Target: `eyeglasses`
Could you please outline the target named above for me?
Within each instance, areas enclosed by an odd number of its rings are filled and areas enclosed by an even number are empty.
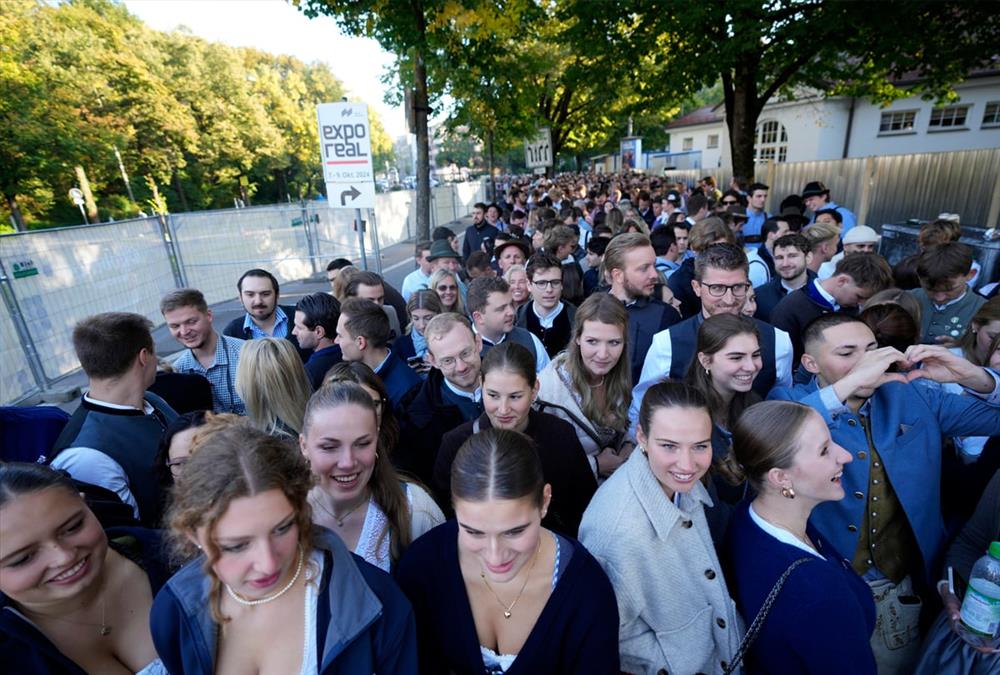
[[[437,361],[438,367],[442,370],[451,369],[457,364],[457,360],[461,360],[462,362],[467,364],[471,363],[476,354],[475,348],[470,347],[463,350],[457,357],[445,357]]]
[[[744,298],[749,290],[752,286],[750,283],[741,283],[729,285],[721,284],[705,284],[699,281],[699,285],[707,288],[710,296],[718,298],[724,297],[727,291],[731,292],[734,298]]]
[[[457,291],[458,287],[455,285],[438,285],[435,290],[440,293],[440,292]]]
[[[737,205],[739,202],[736,200],[722,200],[721,204],[726,205]]]
[[[166,463],[167,468],[171,471],[172,475],[176,476],[180,474],[185,466],[189,461],[189,457],[182,457],[174,460],[168,460]]]
[[[556,289],[561,288],[564,282],[560,279],[544,280],[538,279],[540,280],[533,280],[532,283],[536,288],[541,289],[549,288]]]

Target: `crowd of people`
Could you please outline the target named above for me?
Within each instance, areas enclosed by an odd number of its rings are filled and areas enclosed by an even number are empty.
[[[331,290],[281,305],[279,282],[267,269],[249,269],[234,284],[246,313],[218,332],[204,295],[193,287],[170,291],[159,303],[163,321],[183,349],[169,363],[157,358],[148,318],[114,310],[83,319],[73,329],[73,346],[89,384],[75,412],[37,454],[0,467],[0,661],[16,673],[369,673],[724,674],[735,673],[972,674],[1000,673],[1000,642],[970,636],[957,611],[973,564],[1000,535],[1000,302],[997,283],[984,280],[953,216],[924,224],[917,253],[891,266],[879,253],[879,236],[814,180],[768,213],[768,185],[736,179],[723,191],[709,175],[695,186],[644,175],[565,174],[555,178],[507,177],[496,203],[476,205],[464,234],[441,226],[414,247],[415,267],[399,287],[341,257],[326,268]]]

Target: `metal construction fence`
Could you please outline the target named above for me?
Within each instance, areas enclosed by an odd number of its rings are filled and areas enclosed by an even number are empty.
[[[158,309],[161,296],[173,288],[188,286],[201,289],[210,305],[235,297],[235,278],[249,267],[265,267],[282,282],[303,279],[325,270],[326,262],[337,256],[359,261],[362,253],[354,225],[354,210],[332,209],[327,202],[314,202],[189,213],[6,235],[0,238],[0,403],[8,404],[45,390],[57,379],[79,368],[72,344],[72,329],[81,318],[105,311],[128,311],[144,315],[157,325],[163,323]],[[411,190],[377,194],[375,212],[363,212],[367,230],[365,240],[370,268],[380,270],[379,249],[413,237],[415,196]],[[455,221],[469,213],[473,204],[486,198],[483,183],[446,184],[432,190],[431,227]]]
[[[787,195],[800,194],[806,183],[816,180],[824,182],[831,191],[831,198],[837,203],[851,209],[858,217],[858,222],[879,230],[883,224],[896,223],[911,219],[930,220],[943,212],[959,214],[963,225],[975,225],[988,228],[998,226],[1000,219],[1000,147],[978,150],[914,154],[786,163],[766,162],[757,165],[755,174],[757,179],[770,186],[768,211],[778,211],[781,200]],[[692,185],[705,175],[714,176],[720,189],[726,189],[732,177],[731,167],[665,170],[662,174],[671,180],[682,180]]]

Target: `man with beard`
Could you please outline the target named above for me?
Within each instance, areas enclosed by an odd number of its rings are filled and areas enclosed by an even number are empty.
[[[473,207],[472,215],[473,221],[471,225],[467,227],[463,243],[462,259],[466,261],[473,251],[482,250],[485,242],[489,250],[485,253],[492,254],[492,244],[500,230],[486,221],[485,216],[487,205],[483,203],[476,203]]]
[[[605,276],[610,285],[609,293],[622,301],[629,315],[628,348],[633,382],[637,381],[643,367],[644,359],[655,334],[680,321],[680,314],[673,308],[652,296],[660,278],[655,265],[656,255],[648,236],[636,233],[626,233],[614,237],[607,246],[604,257]]]
[[[237,286],[240,301],[245,311],[245,315],[230,322],[223,330],[223,335],[244,340],[250,340],[268,337],[286,338],[293,343],[304,361],[309,357],[309,350],[302,349],[293,333],[294,306],[279,306],[279,285],[277,279],[270,273],[262,269],[252,269],[247,271],[238,279]]]
[[[160,308],[170,332],[187,350],[174,363],[175,372],[200,374],[212,384],[213,412],[226,412],[245,415],[245,405],[235,390],[235,384],[240,354],[245,341],[216,332],[212,323],[213,314],[200,290],[185,288],[170,292],[161,300]]]
[[[804,235],[792,233],[781,236],[774,241],[773,254],[776,277],[756,289],[757,310],[754,316],[764,321],[770,321],[771,313],[780,301],[790,292],[801,288],[817,276],[808,266],[812,259],[810,242]]]
[[[701,312],[655,335],[644,358],[644,364],[633,392],[633,400],[630,409],[630,420],[634,426],[637,421],[642,398],[648,388],[666,378],[682,380],[695,357],[698,331],[705,319],[718,314],[740,314],[751,286],[748,279],[746,255],[738,245],[728,243],[712,244],[699,253],[695,263],[695,275],[691,285],[701,301]],[[753,382],[753,390],[763,398],[777,384],[790,386],[792,382],[792,343],[787,333],[755,318],[759,333],[762,367]]]

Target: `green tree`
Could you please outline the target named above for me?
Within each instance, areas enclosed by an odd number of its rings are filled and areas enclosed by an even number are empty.
[[[649,76],[684,95],[721,79],[735,174],[753,175],[754,141],[757,122],[765,104],[777,95],[792,95],[804,89],[868,97],[882,103],[917,92],[941,100],[956,96],[950,85],[963,79],[971,69],[988,65],[1000,43],[1000,13],[995,2],[967,2],[924,0],[873,1],[864,4],[831,0],[731,0],[724,3],[668,3],[651,0],[624,0],[614,13],[580,11],[581,25],[599,43],[607,43],[627,52],[649,54]],[[915,72],[921,79],[915,86],[901,87],[891,83]]]

